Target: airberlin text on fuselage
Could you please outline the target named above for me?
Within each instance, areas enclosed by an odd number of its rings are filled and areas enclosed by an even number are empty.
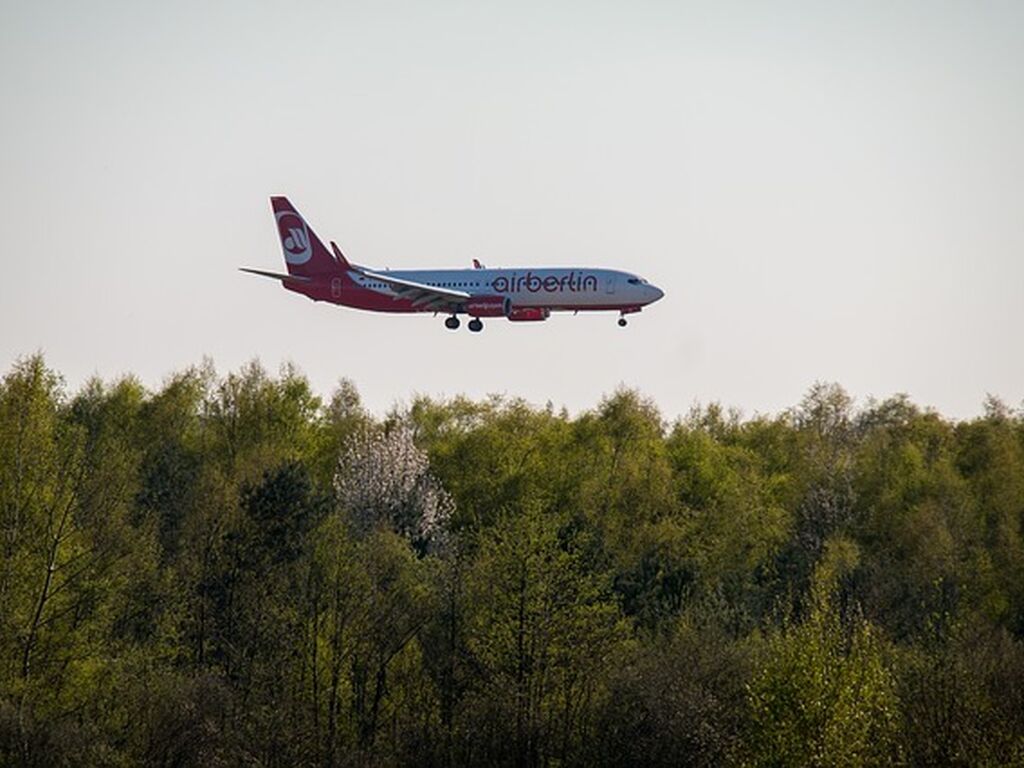
[[[491,286],[498,293],[516,293],[524,291],[535,293],[542,291],[549,292],[574,292],[597,291],[598,287],[597,277],[593,275],[585,275],[580,272],[571,272],[560,276],[552,275],[542,277],[530,272],[524,274],[498,275],[492,282]]]

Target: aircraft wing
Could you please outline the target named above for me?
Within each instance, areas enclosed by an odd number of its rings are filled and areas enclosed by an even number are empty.
[[[360,269],[359,273],[371,279],[388,284],[393,291],[403,297],[411,299],[413,303],[426,309],[437,309],[452,304],[461,304],[470,300],[471,296],[467,292],[429,285],[422,283],[394,277],[387,274]]]

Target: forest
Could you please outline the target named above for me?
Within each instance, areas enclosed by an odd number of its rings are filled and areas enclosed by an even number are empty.
[[[85,383],[74,392],[38,353],[11,364],[0,385],[0,766],[720,766],[1024,765],[1024,413],[990,396],[974,419],[954,421],[903,396],[857,402],[837,383],[816,383],[796,405],[779,414],[747,416],[712,402],[670,421],[641,392],[621,388],[579,415],[498,395],[481,401],[419,397],[374,417],[348,379],[323,399],[294,366],[270,373],[256,361],[223,375],[208,360],[147,389],[134,377]]]

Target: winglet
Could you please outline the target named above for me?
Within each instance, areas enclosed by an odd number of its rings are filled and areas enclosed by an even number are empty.
[[[334,241],[330,241],[330,243],[334,256],[340,267],[347,270],[351,269],[351,265],[343,254],[340,249]]]
[[[472,262],[473,262],[474,269],[483,269],[484,267],[478,259],[474,258],[473,258]]]

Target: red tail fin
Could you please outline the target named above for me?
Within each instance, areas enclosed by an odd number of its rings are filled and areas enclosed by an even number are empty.
[[[286,263],[289,274],[306,277],[339,271],[343,268],[325,247],[321,241],[286,197],[274,196],[271,200]]]

